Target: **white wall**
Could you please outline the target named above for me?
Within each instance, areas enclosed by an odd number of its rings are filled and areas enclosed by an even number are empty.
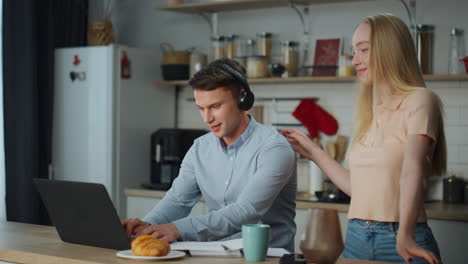
[[[167,1],[141,0],[137,1],[123,0],[115,0],[119,4],[112,17],[116,31],[117,42],[131,46],[153,49],[160,55],[159,44],[163,42],[170,42],[177,50],[192,47],[207,54],[210,45],[208,24],[199,16],[194,14],[184,14],[155,10],[155,5],[164,5]],[[348,44],[356,25],[366,16],[383,12],[393,13],[408,21],[405,9],[398,0],[377,0],[351,3],[342,3],[315,5],[310,5],[310,29],[312,44],[317,38],[344,37]],[[467,82],[428,82],[427,85],[442,97],[446,110],[446,129],[449,157],[449,169],[468,180],[468,141],[464,136],[468,130]],[[465,29],[465,51],[468,51],[468,21],[464,12],[468,9],[468,0],[449,0],[445,1],[431,0],[417,0],[416,23],[435,25],[434,73],[445,74],[448,70],[448,43],[449,31],[453,26]],[[221,34],[234,33],[254,37],[256,32],[266,31],[275,32],[277,40],[299,40],[301,29],[299,19],[291,8],[275,8],[219,13],[219,30]],[[318,84],[292,84],[254,85],[253,89],[258,96],[320,96],[319,103],[337,117],[343,129],[339,132],[350,135],[353,104],[351,97],[355,89],[352,83],[320,83]],[[193,103],[185,100],[192,95],[189,87],[183,89],[179,103],[179,127],[204,127]],[[100,9],[96,6],[98,1],[91,1],[90,20],[94,21],[99,17]],[[155,68],[155,81],[161,80],[160,70]],[[441,192],[435,196],[441,196]]]
[[[2,38],[0,35],[0,221],[6,220],[6,215],[5,192],[5,171],[4,148],[4,142],[3,109],[3,68],[2,61],[3,63],[2,52],[3,48],[2,47]],[[0,29],[2,26],[2,0],[0,0]]]
[[[112,18],[116,32],[116,38],[119,43],[137,47],[153,48],[159,51],[159,43],[168,42],[174,45],[176,49],[182,49],[194,47],[201,51],[207,52],[210,44],[208,24],[200,16],[193,14],[185,14],[155,10],[155,5],[163,5],[168,1],[144,0],[135,1],[127,0],[113,0],[120,3]],[[345,37],[348,44],[356,25],[366,16],[384,12],[393,13],[408,22],[406,11],[399,0],[375,0],[350,3],[341,3],[314,5],[310,5],[310,28],[312,44],[316,38],[339,37]],[[273,8],[220,13],[219,18],[219,28],[220,34],[236,33],[246,36],[254,37],[257,32],[267,31],[277,33],[277,40],[299,40],[301,36],[301,26],[297,15],[291,8]],[[465,28],[465,51],[468,51],[468,43],[466,35],[468,35],[468,20],[465,13],[468,8],[468,1],[464,0],[417,0],[416,23],[435,25],[435,73],[448,73],[448,48],[449,30],[453,27]],[[102,1],[91,1],[90,20],[95,21],[99,16],[99,5]],[[161,78],[158,69],[157,79]]]

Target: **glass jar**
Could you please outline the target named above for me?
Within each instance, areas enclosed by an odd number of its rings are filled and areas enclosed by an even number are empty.
[[[433,52],[434,26],[430,25],[426,25],[418,24],[416,27],[416,50],[419,63],[423,74],[432,74],[433,68]]]
[[[225,37],[225,52],[226,58],[232,59],[237,56],[242,56],[241,45],[240,39],[238,35],[233,34]]]
[[[250,78],[257,78],[268,77],[268,64],[267,57],[265,56],[250,56],[248,57],[247,58],[247,77]]]
[[[295,76],[297,75],[298,61],[298,49],[299,43],[294,41],[285,41],[281,42],[281,63],[285,68],[285,70],[281,77],[288,77]]]
[[[258,55],[257,52],[256,42],[255,39],[250,39],[250,38],[246,40],[246,52],[245,56],[253,56]]]
[[[260,32],[262,33],[257,33],[257,39],[258,55],[262,56],[266,56],[269,64],[271,62],[272,52],[272,33],[266,32]]]
[[[213,36],[211,39],[211,56],[210,61],[212,61],[220,59],[225,58],[226,54],[225,49],[225,45],[224,40],[225,40],[224,36]]]
[[[449,74],[463,74],[463,63],[461,60],[464,54],[463,50],[464,46],[463,40],[464,38],[463,34],[463,30],[457,28],[453,28],[450,32],[449,44],[448,71]]]
[[[352,56],[348,54],[341,54],[339,58],[339,63],[338,76],[341,77],[347,77],[354,76],[355,74],[355,69],[352,63]]]

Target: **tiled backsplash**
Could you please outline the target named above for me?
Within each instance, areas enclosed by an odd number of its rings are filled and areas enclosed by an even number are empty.
[[[445,106],[445,129],[448,152],[448,171],[468,180],[468,81],[427,81],[426,86],[439,95]],[[357,89],[357,85],[351,82],[335,83],[325,82],[321,83],[285,84],[256,84],[251,86],[257,98],[310,97],[319,97],[318,104],[329,112],[338,120],[340,127],[338,133],[343,135],[350,136],[352,130],[355,96]],[[264,105],[265,123],[299,123],[290,113],[295,109],[299,101],[261,101],[257,100],[256,105]],[[194,96],[190,87],[184,87],[179,98],[179,128],[206,128],[193,101],[185,100]],[[430,199],[442,199],[441,178],[430,180],[431,184]],[[334,137],[328,137],[321,134],[322,143],[334,139]],[[298,172],[307,170],[298,169]]]

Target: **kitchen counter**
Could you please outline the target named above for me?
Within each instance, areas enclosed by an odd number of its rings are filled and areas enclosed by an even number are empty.
[[[117,250],[107,249],[68,243],[61,241],[54,227],[0,221],[0,261],[30,264],[55,264],[59,263],[76,264],[113,264],[117,263],[126,264],[140,264],[144,262],[137,260],[129,260],[116,257]],[[245,262],[243,258],[196,257],[185,257],[181,259],[164,261],[165,264],[177,263],[178,264],[228,264],[247,263],[278,264],[278,258],[268,258],[263,262]],[[335,263],[340,264],[355,264],[359,263],[376,264],[386,264],[382,262],[365,261],[346,259],[341,258]]]
[[[449,220],[458,221],[468,222],[468,204],[450,204],[439,201],[435,202],[425,203],[426,212],[429,219]],[[298,194],[296,205],[297,209],[322,208],[328,208],[335,209],[340,212],[348,212],[349,204],[327,203],[319,202],[310,200],[304,195]],[[144,189],[125,189],[124,193],[127,196],[146,197],[153,198],[161,198],[165,195],[165,191],[160,191]]]

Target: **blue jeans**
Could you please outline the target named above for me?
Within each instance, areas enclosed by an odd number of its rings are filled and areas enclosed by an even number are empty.
[[[348,223],[348,227],[345,242],[345,249],[342,256],[346,258],[381,261],[401,263],[406,263],[398,254],[396,250],[396,235],[398,231],[399,223],[371,221],[356,219],[351,219]],[[417,244],[423,248],[432,252],[440,259],[440,253],[432,231],[426,223],[418,223],[416,226],[415,239]],[[422,259],[414,258],[412,264],[428,263]]]

